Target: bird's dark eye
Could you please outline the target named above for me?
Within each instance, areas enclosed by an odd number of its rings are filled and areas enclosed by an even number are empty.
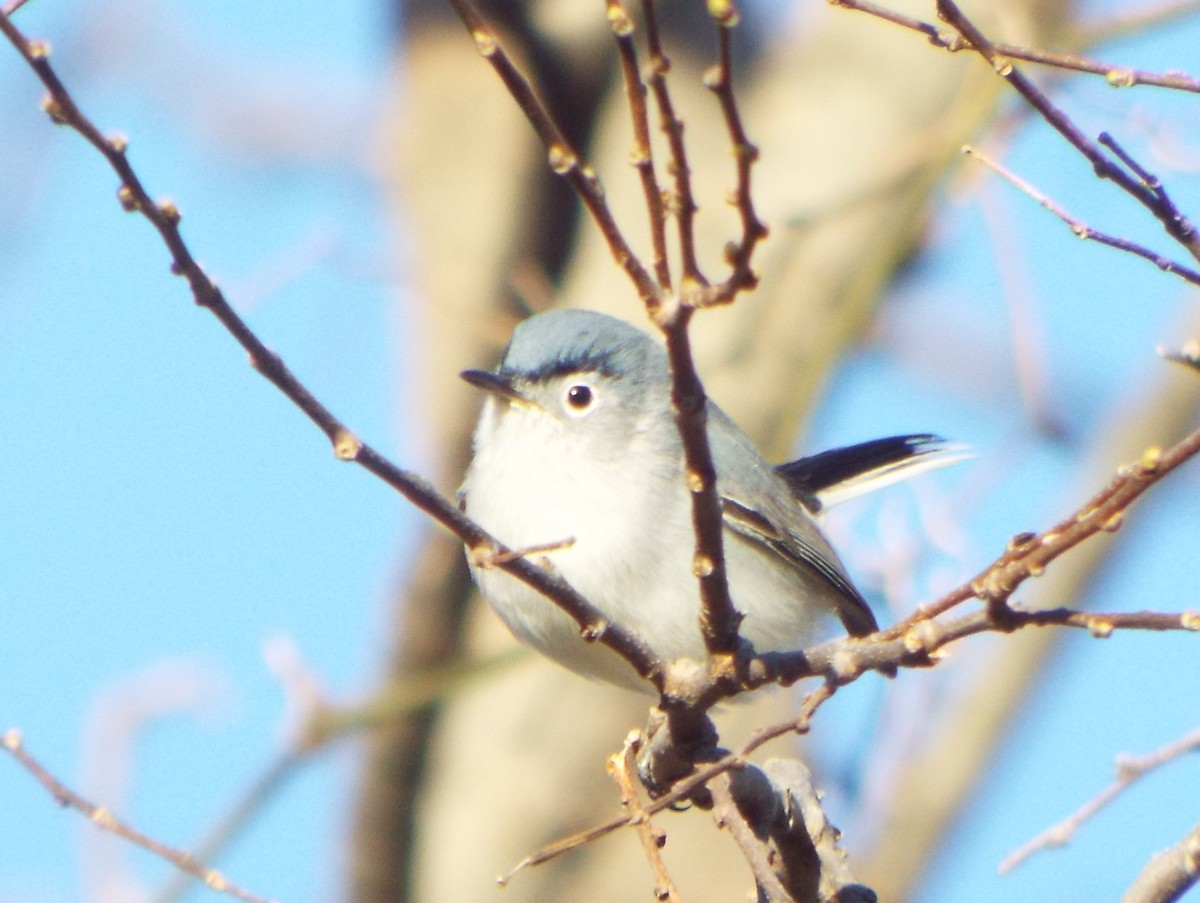
[[[594,393],[590,386],[583,384],[573,384],[566,391],[566,403],[571,410],[576,413],[585,412],[592,404],[594,400]]]

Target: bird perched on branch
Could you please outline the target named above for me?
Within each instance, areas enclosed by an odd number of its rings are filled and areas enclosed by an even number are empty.
[[[692,564],[695,551],[691,494],[685,482],[683,443],[671,409],[668,358],[660,343],[632,325],[598,312],[564,309],[539,314],[519,324],[495,371],[466,370],[461,377],[487,394],[474,437],[474,455],[459,495],[466,514],[511,549],[537,547],[559,573],[609,620],[632,631],[665,662],[683,658],[703,661],[707,654],[700,627],[700,595]],[[862,636],[877,630],[875,618],[816,522],[825,505],[962,458],[960,451],[927,434],[892,437],[837,449],[772,468],[736,424],[709,400],[707,428],[723,515],[725,559],[732,601],[744,615],[739,634],[759,652],[796,650],[817,634],[820,620],[835,614],[851,635]],[[573,671],[624,686],[649,690],[629,664],[607,647],[585,641],[576,622],[545,596],[502,570],[472,561],[472,574],[484,596],[517,637]]]

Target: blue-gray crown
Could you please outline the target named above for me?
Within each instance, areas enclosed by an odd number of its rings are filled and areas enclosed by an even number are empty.
[[[539,314],[522,322],[515,330],[501,362],[499,371],[533,381],[539,381],[574,372],[595,372],[611,377],[666,378],[667,365],[665,351],[646,334],[628,323],[599,312],[576,309],[558,309]]]

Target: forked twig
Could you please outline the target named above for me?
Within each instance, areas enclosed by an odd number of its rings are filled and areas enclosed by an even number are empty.
[[[963,148],[963,152],[975,158],[1020,190],[1031,197],[1070,228],[1073,234],[1082,239],[1096,242],[1142,258],[1152,263],[1161,271],[1175,275],[1195,285],[1200,285],[1200,272],[1163,256],[1137,243],[1096,230],[1069,214],[1058,204],[1020,177],[978,149],[968,145]]]
[[[691,195],[680,121],[674,115],[665,81],[666,63],[659,42],[652,1],[645,4],[651,61],[651,86],[669,136],[673,172],[681,207],[678,212],[682,255],[682,285],[679,294],[664,293],[625,242],[602,195],[596,175],[579,161],[527,79],[520,73],[470,0],[451,0],[481,53],[491,64],[548,149],[553,170],[567,176],[600,228],[618,262],[630,276],[648,312],[665,337],[671,374],[671,401],[684,452],[685,477],[692,495],[693,523],[696,541],[693,570],[700,584],[702,633],[711,658],[710,665],[728,691],[733,692],[732,674],[741,616],[732,605],[725,568],[722,515],[716,489],[716,475],[707,433],[707,398],[691,355],[687,328],[696,306],[693,289],[703,278],[695,266]],[[662,668],[654,667],[655,685],[663,691]],[[617,7],[609,5],[610,15],[621,17]],[[585,635],[590,628],[581,622]]]
[[[1005,552],[972,580],[932,603],[918,608],[912,615],[882,633],[888,639],[901,635],[971,598],[979,598],[990,606],[1002,608],[1015,590],[1026,580],[1040,575],[1048,564],[1073,547],[1099,532],[1110,532],[1120,528],[1126,509],[1149,488],[1186,461],[1200,453],[1200,429],[1165,451],[1156,447],[1147,449],[1140,461],[1121,468],[1109,484],[1068,517],[1040,534],[1024,533],[1013,538]]]
[[[202,882],[210,889],[248,903],[268,903],[267,898],[259,896],[229,881],[221,872],[203,865],[188,853],[168,846],[142,833],[114,816],[110,811],[83,798],[60,782],[25,749],[20,731],[9,728],[0,740],[0,746],[6,751],[49,792],[60,806],[69,807],[83,814],[100,829],[116,835],[171,863],[177,868]]]
[[[783,901],[808,900],[812,898],[806,893],[802,896],[792,893],[777,870],[784,859],[771,842],[770,835],[742,811],[733,792],[733,773],[726,772],[716,777],[709,783],[714,803],[712,810],[716,827],[729,833],[747,861],[754,877],[757,898],[760,903],[779,903]]]
[[[654,279],[631,248],[621,232],[608,206],[599,180],[593,169],[583,161],[564,135],[528,80],[512,61],[494,33],[470,0],[450,0],[474,41],[478,51],[492,67],[537,133],[547,149],[551,169],[568,180],[598,226],[616,263],[630,278],[640,298],[651,310],[659,303],[660,291]]]
[[[689,798],[715,776],[745,763],[750,755],[766,743],[788,733],[806,733],[818,708],[839,689],[868,671],[936,665],[942,648],[968,636],[986,632],[1008,632],[1025,627],[1054,626],[1088,630],[1094,637],[1105,638],[1120,630],[1180,631],[1200,632],[1200,611],[1162,612],[1091,613],[1066,609],[1023,610],[1010,608],[1000,623],[987,608],[949,622],[925,621],[910,629],[904,636],[886,641],[880,633],[866,639],[842,638],[799,653],[774,656],[775,662],[759,659],[751,667],[765,667],[769,673],[751,671],[749,687],[775,682],[788,683],[806,677],[825,675],[824,683],[807,695],[796,718],[757,730],[738,752],[727,754],[675,784],[669,792],[642,808],[646,817]],[[623,815],[554,842],[526,857],[498,881],[504,885],[520,870],[549,861],[635,822],[633,816]]]
[[[709,10],[718,22],[719,62],[705,73],[705,84],[718,98],[730,138],[736,165],[737,178],[734,199],[742,224],[741,240],[726,247],[726,261],[731,267],[730,275],[720,285],[698,292],[697,306],[729,304],[742,292],[752,290],[757,286],[758,278],[751,265],[753,254],[759,242],[767,236],[768,229],[757,216],[751,189],[751,171],[758,157],[758,149],[748,138],[742,121],[732,83],[732,50],[731,29],[738,23],[738,12],[732,2],[709,2]]]
[[[221,291],[196,262],[179,229],[180,213],[172,201],[154,202],[126,157],[127,141],[119,137],[107,138],[81,111],[50,65],[48,45],[27,40],[6,16],[0,15],[0,30],[26,60],[50,93],[42,105],[54,121],[77,131],[104,156],[122,183],[117,196],[125,210],[140,213],[152,223],[170,252],[172,271],[187,280],[196,304],[210,311],[248,354],[252,366],[282,392],[328,437],[338,460],[353,461],[377,477],[458,537],[476,554],[502,555],[508,550],[439,493],[427,480],[412,472],[401,469],[355,435],[292,374],[279,355],[271,351],[231,307]],[[523,557],[499,560],[497,566],[537,589],[575,619],[586,639],[607,646],[627,660],[641,676],[662,690],[663,665],[645,643],[624,625],[614,624],[563,579]]]
[[[1146,755],[1138,757],[1119,756],[1116,764],[1117,778],[1111,785],[1059,823],[1047,829],[1007,856],[998,867],[999,874],[1007,873],[1021,864],[1036,852],[1053,847],[1059,847],[1068,844],[1080,827],[1141,777],[1191,752],[1200,751],[1200,728]]]
[[[667,840],[665,833],[653,825],[639,799],[634,777],[636,769],[635,756],[642,743],[641,731],[632,731],[627,737],[621,750],[610,757],[607,764],[607,770],[619,787],[622,809],[632,820],[655,878],[654,899],[671,903],[682,903],[682,899],[666,868],[661,851]]]
[[[684,286],[706,285],[707,281],[700,270],[696,255],[694,222],[697,208],[691,186],[691,174],[683,135],[685,126],[676,114],[667,83],[670,61],[663,49],[658,25],[655,0],[643,0],[642,4],[645,17],[649,60],[648,65],[648,80],[659,114],[660,126],[667,139],[670,157],[669,171],[674,183],[671,210],[676,219],[681,262],[681,280]]]
[[[1131,171],[1113,161],[1079,130],[1077,126],[985,36],[952,0],[936,0],[939,16],[956,28],[970,44],[1040,115],[1090,162],[1097,177],[1111,181],[1140,203],[1159,220],[1168,234],[1188,250],[1193,257],[1200,261],[1200,240],[1193,225],[1184,217],[1158,185],[1153,187],[1142,176],[1140,167]],[[1119,160],[1128,166],[1127,157],[1121,156]]]
[[[836,693],[837,685],[826,682],[809,693],[805,698],[798,713],[794,718],[757,730],[738,752],[726,754],[717,760],[702,766],[690,776],[676,783],[669,792],[644,806],[637,816],[625,814],[547,845],[522,860],[512,869],[498,880],[502,886],[524,868],[539,865],[634,823],[635,819],[653,815],[690,798],[712,778],[745,763],[750,755],[769,741],[790,733],[806,734],[817,709]]]
[[[647,89],[642,79],[633,38],[634,30],[633,22],[620,0],[606,0],[608,18],[617,46],[634,135],[634,143],[631,159],[640,176],[649,221],[656,279],[661,290],[667,293],[673,291],[666,241],[666,222],[662,192],[656,175],[649,126],[649,118],[646,101]]]
[[[1154,86],[1200,94],[1200,80],[1180,73],[1154,73],[1106,63],[1069,53],[1051,51],[998,41],[992,44],[996,52],[1006,57],[1065,70],[1102,76],[1113,87]],[[970,40],[962,35],[944,30],[931,23],[920,20],[865,0],[830,0],[835,6],[861,12],[924,35],[932,45],[953,53],[973,49]]]

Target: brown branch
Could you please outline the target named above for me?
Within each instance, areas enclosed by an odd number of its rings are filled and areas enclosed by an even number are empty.
[[[760,766],[749,764],[722,774],[709,783],[714,801],[713,814],[718,826],[729,830],[747,858],[758,887],[759,899],[776,903],[811,903],[834,900],[840,903],[875,903],[876,893],[855,880],[845,854],[837,845],[841,834],[828,820],[808,769],[796,759],[772,759]]]
[[[627,274],[644,304],[653,310],[661,296],[657,284],[624,238],[607,204],[600,182],[593,169],[583,161],[563,134],[528,80],[505,51],[495,35],[470,0],[450,0],[474,41],[477,49],[497,74],[546,147],[551,169],[568,180],[598,226],[617,265]]]
[[[992,42],[996,52],[1006,57],[1065,70],[1102,76],[1113,87],[1154,86],[1200,94],[1200,79],[1177,73],[1153,73],[1098,61],[1070,53],[1050,51],[1003,42]],[[974,49],[969,39],[960,34],[940,29],[935,25],[897,12],[864,0],[832,0],[833,4],[843,8],[861,12],[924,35],[932,45],[952,53]]]
[[[743,687],[750,689],[769,684],[789,685],[806,677],[821,676],[838,686],[853,682],[869,671],[891,672],[901,667],[918,668],[935,666],[940,662],[942,650],[950,644],[980,633],[1009,633],[1028,627],[1067,627],[1086,630],[1098,639],[1108,638],[1117,630],[1200,632],[1200,611],[1166,612],[1145,611],[1122,613],[1095,613],[1062,608],[1032,610],[1005,605],[985,607],[954,619],[919,621],[898,638],[893,636],[895,628],[864,638],[843,638],[799,652],[768,654],[751,660]]]
[[[619,787],[622,809],[632,820],[655,878],[654,899],[671,903],[682,903],[682,898],[667,870],[660,851],[667,841],[665,833],[653,826],[639,799],[634,780],[636,754],[642,743],[641,731],[631,731],[621,750],[610,757],[607,764],[607,770]]]
[[[718,99],[730,138],[737,174],[734,202],[741,220],[742,234],[740,241],[726,246],[726,262],[732,267],[729,276],[720,285],[698,292],[695,303],[699,306],[730,304],[741,292],[754,290],[759,280],[751,265],[753,254],[759,242],[767,237],[768,229],[756,215],[751,188],[751,170],[758,157],[758,149],[748,138],[740,115],[732,82],[732,50],[731,29],[737,24],[739,16],[734,3],[723,0],[709,3],[710,11],[718,23],[719,49],[719,62],[705,73],[704,82]]]
[[[741,749],[702,766],[643,809],[648,816],[690,798],[717,775],[745,765],[750,755],[766,743],[789,733],[807,733],[816,710],[841,687],[872,671],[886,672],[901,667],[920,668],[938,665],[942,648],[961,639],[984,632],[1008,633],[1027,627],[1067,627],[1086,630],[1100,640],[1120,630],[1200,632],[1200,611],[1093,613],[1064,608],[1030,610],[1007,607],[1001,613],[985,608],[949,621],[920,621],[902,637],[889,639],[890,630],[864,638],[845,637],[798,653],[769,654],[752,659],[744,688],[751,688],[773,683],[788,685],[804,678],[823,675],[825,681],[806,697],[796,718],[757,730]],[[625,814],[545,846],[521,861],[499,881],[502,885],[524,868],[539,865],[635,822]]]
[[[693,524],[696,540],[693,570],[699,582],[701,599],[701,627],[715,680],[726,687],[721,696],[733,692],[732,676],[741,618],[730,599],[723,547],[723,523],[716,483],[716,474],[707,434],[707,398],[692,359],[687,328],[698,300],[707,303],[692,291],[704,282],[695,263],[691,189],[681,123],[676,117],[665,79],[669,64],[662,51],[652,0],[645,3],[651,63],[650,83],[668,136],[678,204],[683,284],[680,298],[659,291],[649,274],[624,243],[593,175],[588,179],[573,178],[582,172],[576,157],[550,115],[469,0],[451,0],[482,54],[490,63],[550,151],[554,170],[567,174],[605,236],[617,260],[630,274],[648,311],[665,336],[672,379],[671,402],[684,449],[685,479],[692,494]],[[750,224],[739,250],[734,255],[734,271],[724,288],[726,302],[751,283],[749,255],[765,230],[755,218],[749,197],[749,168],[754,152],[741,126],[729,79],[728,29],[738,20],[730,5],[712,3],[722,37],[721,77],[713,89],[720,96],[739,161],[739,207]],[[640,81],[630,82],[629,67],[635,63],[631,44],[623,41],[632,27],[622,7],[610,1],[608,10],[622,55],[631,105],[642,106]],[[579,624],[588,635],[594,626],[611,627],[594,621]],[[658,662],[644,662],[661,675]],[[642,118],[634,109],[635,131]]]
[[[1014,537],[1006,551],[973,579],[932,603],[920,607],[910,616],[882,633],[888,639],[903,635],[930,619],[971,598],[978,598],[995,607],[1000,607],[1025,580],[1040,575],[1048,564],[1070,549],[1099,532],[1109,532],[1119,529],[1125,510],[1152,485],[1200,452],[1200,429],[1165,451],[1155,447],[1146,450],[1141,461],[1121,468],[1108,485],[1072,514],[1041,534],[1025,533]]]
[[[0,745],[50,793],[58,805],[74,809],[84,815],[99,828],[122,838],[169,862],[177,868],[199,880],[212,890],[249,903],[267,903],[267,899],[250,892],[231,882],[220,872],[204,865],[186,852],[168,846],[144,834],[117,818],[108,810],[86,800],[61,783],[25,749],[20,731],[9,728],[0,740]]]
[[[750,189],[750,168],[758,152],[746,137],[732,88],[729,30],[737,24],[738,14],[732,3],[713,0],[708,7],[718,25],[721,61],[706,74],[705,82],[719,99],[733,145],[738,171],[737,205],[743,220],[743,239],[729,255],[733,273],[718,287],[709,286],[694,261],[694,212],[681,124],[675,115],[665,80],[666,60],[662,53],[651,1],[645,3],[652,67],[651,82],[670,144],[673,171],[675,175],[683,269],[680,296],[650,312],[665,336],[672,380],[671,395],[672,408],[684,448],[685,479],[692,494],[692,521],[696,544],[692,569],[700,583],[702,632],[709,655],[710,674],[716,683],[728,684],[734,673],[742,615],[735,608],[729,591],[724,545],[723,517],[716,483],[717,477],[707,434],[707,397],[692,358],[687,328],[695,308],[732,301],[738,292],[752,288],[757,279],[749,267],[753,250],[767,231],[755,215]]]
[[[1188,250],[1193,257],[1200,261],[1200,239],[1191,223],[1183,217],[1158,186],[1152,185],[1142,178],[1140,168],[1134,170],[1134,175],[1121,166],[1117,165],[1078,129],[1065,113],[1058,108],[967,18],[952,0],[937,0],[938,14],[964,36],[970,44],[1040,115],[1090,162],[1097,177],[1111,181],[1140,203],[1159,220],[1168,234]],[[1128,165],[1127,158],[1121,157],[1122,162]]]
[[[1044,831],[1007,856],[998,867],[999,874],[1007,873],[1021,864],[1036,852],[1053,847],[1060,847],[1069,843],[1079,828],[1138,779],[1166,764],[1188,753],[1200,750],[1200,728],[1146,755],[1139,757],[1124,756],[1118,757],[1116,768],[1118,778],[1100,793],[1062,821]]]
[[[673,288],[667,254],[665,214],[661,188],[656,175],[650,138],[649,121],[646,99],[647,90],[641,76],[633,39],[634,25],[626,9],[619,0],[607,0],[607,16],[616,41],[628,106],[631,114],[634,140],[631,158],[641,180],[650,228],[656,278],[660,289],[669,293]]]
[[[1182,898],[1200,879],[1200,823],[1197,823],[1178,843],[1154,856],[1121,898],[1121,903],[1174,903]]]
[[[817,903],[815,876],[820,870],[814,850],[806,859],[803,877],[807,879],[800,887],[785,883],[785,876],[780,874],[777,866],[782,858],[759,823],[742,811],[733,791],[733,777],[744,773],[733,769],[719,775],[710,782],[714,802],[713,814],[717,827],[729,832],[749,864],[754,877],[758,900],[762,903]]]
[[[4,16],[0,16],[0,29],[23,56],[50,93],[43,106],[55,122],[75,129],[105,157],[122,182],[117,196],[126,211],[142,213],[158,231],[171,256],[173,272],[186,278],[197,305],[210,311],[249,355],[251,365],[290,399],[328,437],[339,460],[353,461],[387,484],[463,541],[474,556],[490,556],[498,567],[545,594],[576,621],[584,638],[612,648],[661,691],[663,684],[663,665],[640,637],[622,625],[610,623],[604,615],[559,576],[522,557],[510,557],[509,550],[471,520],[420,475],[403,470],[362,441],[309,392],[276,354],[270,350],[234,311],[219,288],[200,268],[179,231],[180,213],[172,201],[154,203],[126,157],[126,139],[105,137],[78,107],[49,64],[49,48],[42,42],[31,42]]]
[[[660,127],[667,139],[669,151],[669,170],[674,182],[672,209],[676,218],[681,261],[681,280],[684,287],[708,284],[700,269],[696,255],[694,222],[697,209],[691,187],[690,169],[685,144],[683,139],[684,125],[676,114],[666,81],[671,64],[663,50],[657,22],[655,0],[643,0],[649,57],[648,80],[659,113]]]
[[[687,800],[713,778],[731,769],[743,766],[752,753],[769,741],[789,733],[806,733],[818,708],[833,695],[837,687],[827,681],[806,696],[797,715],[787,721],[757,730],[739,752],[727,754],[715,761],[701,767],[688,777],[675,784],[670,791],[642,808],[643,816],[650,816]],[[634,824],[630,815],[623,815],[549,844],[523,859],[498,881],[502,886],[523,869],[541,864],[596,840],[621,828]]]
[[[739,641],[738,631],[743,615],[735,609],[729,590],[724,547],[724,526],[715,468],[707,432],[708,399],[692,358],[687,328],[695,308],[675,298],[659,308],[656,320],[665,337],[671,376],[671,401],[674,418],[682,439],[684,458],[684,476],[692,497],[692,523],[695,539],[693,571],[699,582],[701,602],[700,624],[709,658],[710,672],[723,678],[732,677]]]
[[[572,177],[572,183],[608,241],[613,254],[632,279],[648,312],[665,335],[672,376],[671,401],[684,448],[686,481],[692,493],[696,548],[693,569],[699,581],[702,607],[701,624],[707,648],[714,657],[709,667],[723,678],[731,676],[741,617],[730,599],[724,559],[722,515],[716,489],[716,475],[707,438],[707,398],[691,357],[687,328],[694,307],[662,292],[622,239],[593,174],[584,179],[576,157],[550,115],[469,0],[451,0],[474,39],[549,150],[554,170]],[[651,85],[668,135],[678,198],[684,291],[701,276],[695,266],[691,194],[681,124],[674,114],[664,78],[669,64],[662,52],[652,2],[645,3],[651,62]],[[609,11],[620,46],[620,33],[628,28],[619,21],[624,11],[610,3]],[[653,668],[657,689],[663,690],[661,663],[638,655],[643,665]],[[609,631],[613,626],[593,618],[590,623],[578,622],[587,636],[595,626]],[[627,634],[625,640],[634,641],[638,638]]]
[[[968,145],[963,148],[963,152],[977,159],[1020,190],[1031,197],[1068,226],[1074,235],[1084,240],[1090,240],[1141,257],[1155,265],[1159,270],[1175,275],[1193,284],[1200,285],[1200,272],[1194,270],[1129,240],[1112,236],[1094,229],[1069,214],[1059,205],[1023,179],[977,149]]]

